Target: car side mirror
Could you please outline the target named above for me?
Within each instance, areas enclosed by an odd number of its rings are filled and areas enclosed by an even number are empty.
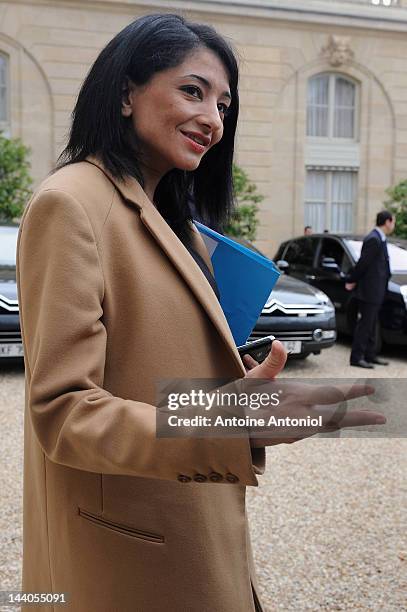
[[[330,257],[324,257],[321,262],[321,266],[324,270],[328,270],[333,272],[337,272],[339,273],[340,271],[339,267],[334,258]]]
[[[289,263],[285,260],[278,260],[276,263],[277,267],[283,272],[287,271],[289,267]]]

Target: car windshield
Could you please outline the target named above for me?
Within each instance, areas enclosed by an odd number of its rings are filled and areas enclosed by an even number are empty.
[[[407,273],[407,250],[406,250],[388,242],[387,245],[389,255],[390,263],[390,268],[392,273]],[[362,241],[352,240],[345,240],[345,241],[351,252],[353,256],[356,261],[359,259],[362,247]]]
[[[17,245],[18,227],[8,227],[4,226],[0,228],[0,269],[11,268],[15,269],[16,261],[16,251]]]

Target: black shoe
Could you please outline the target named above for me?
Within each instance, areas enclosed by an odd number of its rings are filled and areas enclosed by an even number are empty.
[[[371,363],[370,363],[363,359],[359,359],[361,360],[354,362],[350,362],[351,367],[352,366],[359,367],[367,369],[374,369],[374,365]]]
[[[370,364],[374,364],[386,366],[389,365],[389,362],[379,357],[376,357],[372,359],[367,359],[367,362]]]

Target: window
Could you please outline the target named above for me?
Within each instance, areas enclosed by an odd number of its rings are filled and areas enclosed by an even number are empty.
[[[322,266],[322,262],[324,258],[332,258],[341,270],[344,260],[347,256],[341,244],[337,240],[330,238],[323,238],[320,253],[318,259],[318,267],[321,268]]]
[[[356,173],[348,171],[336,171],[308,170],[306,179],[305,200],[305,225],[311,225],[316,232],[323,232],[326,228],[332,232],[342,233],[351,232],[353,223],[353,205],[356,189]]]
[[[8,122],[8,64],[6,56],[0,53],[0,125]]]
[[[355,118],[356,114],[356,87],[354,83],[343,76],[336,74],[321,74],[310,79],[308,83],[307,110],[307,136],[334,139],[356,139],[356,134]]]
[[[298,243],[293,242],[291,243],[290,243],[283,257],[283,259],[289,263],[289,264],[296,263],[298,260],[298,256],[299,248],[297,244]]]
[[[321,232],[327,229],[333,232],[341,233],[352,232],[353,224],[357,179],[359,167],[360,153],[357,135],[357,125],[359,88],[351,79],[338,73],[320,73],[310,78],[308,82],[307,111],[306,178],[304,205],[304,225],[311,225],[315,231]]]
[[[298,267],[312,267],[318,239],[313,237],[304,237],[290,243],[284,255],[283,259],[291,265]]]
[[[309,267],[313,267],[314,256],[318,240],[316,238],[308,237],[298,239],[297,244],[299,249],[298,252],[298,263],[302,266]]]

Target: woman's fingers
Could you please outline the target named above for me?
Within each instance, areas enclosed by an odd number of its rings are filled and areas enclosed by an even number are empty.
[[[297,394],[300,390],[303,403],[310,404],[323,404],[321,405],[337,404],[349,400],[370,395],[374,393],[374,389],[371,385],[359,384],[355,384],[351,385],[324,385],[319,386],[307,385],[298,385],[296,392]]]
[[[288,416],[295,419],[309,415],[313,417],[322,415],[322,422],[319,431],[339,429],[343,427],[350,427],[379,424],[383,424],[387,421],[381,413],[362,410],[348,411],[347,401],[373,394],[375,390],[373,386],[366,384],[344,384],[316,385],[279,379],[278,385],[280,400],[278,407],[273,410],[280,416]],[[274,341],[270,353],[260,365],[249,355],[243,356],[243,361],[248,371],[245,378],[258,379],[258,382],[251,381],[250,392],[257,390],[252,385],[260,385],[263,392],[269,381],[272,389],[278,382],[272,380],[280,373],[286,363],[287,355],[285,348],[279,341]],[[291,443],[295,440],[310,436],[318,432],[318,428],[306,427],[302,429],[301,425],[297,430],[295,428],[285,431],[275,431],[276,437],[272,436],[267,439],[271,432],[263,431],[259,439],[253,442],[256,432],[252,436],[252,445],[266,445],[277,444],[282,442]],[[260,440],[264,436],[266,440]]]
[[[259,365],[259,364],[251,355],[247,354],[242,357],[242,360],[244,364],[247,371],[249,371],[253,369],[255,367]]]
[[[354,399],[367,396],[372,394],[376,391],[373,386],[365,384],[346,384],[314,385],[309,383],[286,379],[279,379],[277,381],[264,377],[264,369],[262,369],[263,363],[246,374],[246,378],[251,378],[258,379],[259,388],[257,390],[255,381],[250,381],[250,391],[254,392],[259,390],[272,392],[279,389],[280,407],[287,405],[301,405],[305,406],[320,405],[332,405],[342,403]],[[274,372],[279,367],[278,363]]]
[[[384,424],[386,423],[386,419],[384,415],[378,412],[374,412],[362,410],[357,410],[353,411],[350,411],[346,413],[338,425],[341,428],[348,427],[352,427]]]
[[[252,432],[250,444],[254,447],[258,447],[269,446],[284,443],[290,444],[294,442],[311,436],[317,433],[321,433],[330,432],[344,428],[357,427],[376,425],[382,425],[386,423],[386,419],[382,413],[363,410],[359,410],[346,413],[339,418],[332,418],[336,415],[324,415],[321,427],[315,426],[303,426],[269,429],[262,431],[257,430]],[[309,416],[314,417],[319,416],[316,412]],[[322,415],[322,410],[318,413]]]
[[[282,343],[277,340],[273,340],[272,347],[270,352],[262,363],[255,366],[246,374],[246,377],[264,379],[271,379],[277,376],[284,368],[287,358],[287,353]]]

